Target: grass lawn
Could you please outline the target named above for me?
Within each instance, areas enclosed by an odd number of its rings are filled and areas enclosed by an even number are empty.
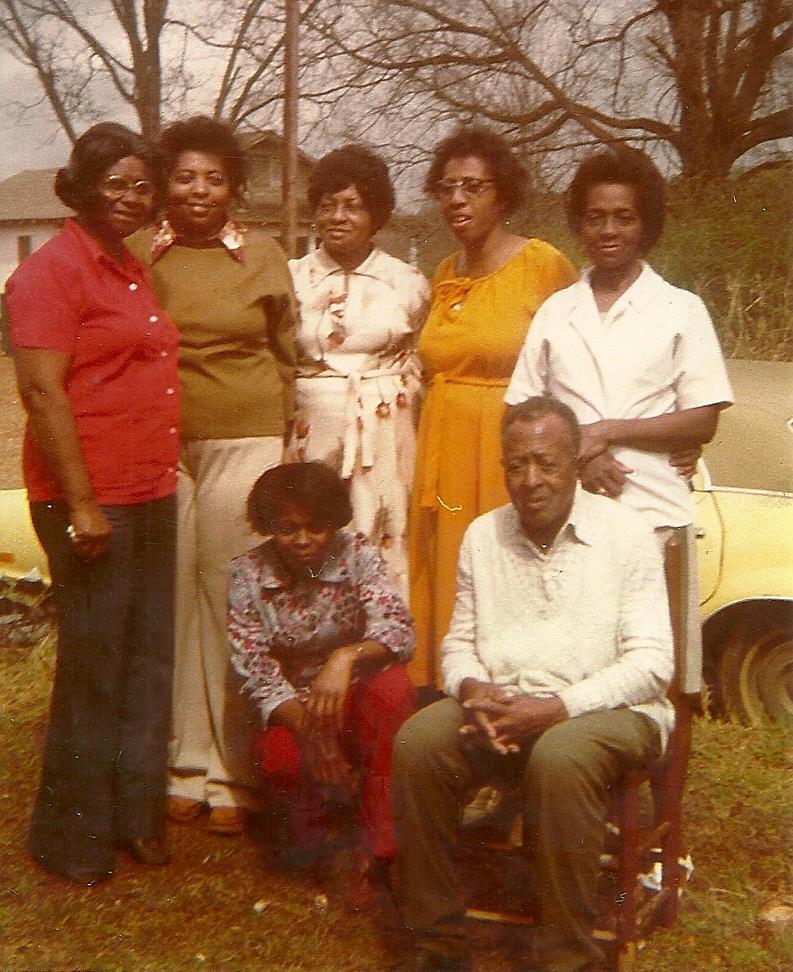
[[[5,972],[183,972],[205,970],[228,972],[379,972],[389,965],[374,921],[346,915],[331,902],[326,906],[319,886],[281,876],[266,866],[261,841],[251,834],[241,838],[215,837],[198,828],[173,827],[169,834],[175,858],[168,868],[150,872],[121,854],[115,879],[93,889],[74,889],[42,871],[24,855],[26,820],[36,784],[52,666],[52,640],[31,649],[0,648],[0,875],[0,971]],[[687,832],[696,870],[683,898],[678,926],[655,937],[639,956],[637,972],[710,972],[714,970],[786,972],[793,967],[792,940],[758,917],[771,902],[793,905],[789,864],[791,848],[791,742],[780,729],[759,730],[697,720],[687,802]],[[506,958],[516,950],[499,928],[478,929],[477,972],[504,972],[521,967]]]

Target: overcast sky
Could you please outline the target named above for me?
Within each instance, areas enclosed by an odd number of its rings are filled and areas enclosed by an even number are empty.
[[[64,164],[69,152],[70,145],[46,104],[20,112],[19,102],[32,103],[38,94],[37,85],[30,72],[26,71],[5,51],[0,48],[0,137],[2,144],[0,155],[0,178],[5,178],[19,171],[30,169],[56,167]]]

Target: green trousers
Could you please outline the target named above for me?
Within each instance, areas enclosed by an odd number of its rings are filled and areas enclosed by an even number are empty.
[[[581,955],[581,964],[602,957],[590,933],[598,911],[599,857],[603,850],[609,789],[626,769],[659,756],[659,732],[651,720],[624,707],[569,719],[532,738],[519,754],[504,756],[462,747],[458,731],[463,722],[463,710],[455,699],[444,699],[418,712],[403,725],[394,744],[393,795],[398,843],[398,863],[404,924],[420,936],[446,938],[459,934],[464,908],[454,862],[463,805],[473,788],[496,779],[515,781],[522,786],[527,845],[532,849],[542,922],[549,938],[558,937],[573,954]]]

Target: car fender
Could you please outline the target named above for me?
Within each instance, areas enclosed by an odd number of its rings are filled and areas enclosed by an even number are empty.
[[[44,580],[49,580],[49,570],[46,556],[40,545],[31,522],[26,489],[0,490],[0,574],[18,578],[36,569]]]

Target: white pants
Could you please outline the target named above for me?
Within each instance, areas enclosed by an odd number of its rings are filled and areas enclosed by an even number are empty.
[[[254,708],[241,693],[241,681],[230,666],[226,622],[228,569],[231,559],[262,541],[248,526],[245,510],[248,493],[260,473],[282,461],[282,441],[279,436],[222,440],[190,440],[181,445],[177,492],[178,517],[175,622],[175,658],[172,723],[169,753],[168,794],[199,800],[213,806],[257,807],[257,777],[251,757],[251,734],[259,722]]]
[[[682,545],[682,631],[683,642],[680,653],[681,662],[680,681],[681,690],[688,694],[697,694],[702,690],[703,680],[703,650],[697,553],[694,525],[679,527],[657,527],[655,533],[662,547],[662,552],[669,537],[674,534]]]

